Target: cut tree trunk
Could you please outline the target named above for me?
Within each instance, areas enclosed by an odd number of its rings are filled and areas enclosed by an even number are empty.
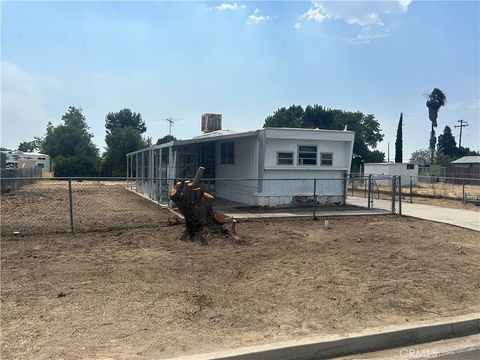
[[[186,180],[177,182],[170,192],[170,198],[175,204],[182,215],[184,216],[186,229],[182,239],[189,240],[198,240],[206,244],[209,237],[215,234],[223,234],[236,240],[240,240],[232,230],[228,229],[225,225],[225,217],[223,214],[214,212],[212,207],[215,197],[207,192],[201,185],[201,179],[205,169],[200,166],[193,180]]]

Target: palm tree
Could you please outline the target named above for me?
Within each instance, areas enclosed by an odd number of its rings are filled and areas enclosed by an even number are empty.
[[[434,88],[432,92],[428,95],[428,99],[426,105],[429,111],[429,118],[431,122],[431,129],[429,145],[430,145],[430,163],[433,164],[434,160],[434,154],[436,143],[435,129],[437,126],[437,122],[438,112],[440,108],[446,104],[446,97],[442,90],[438,89],[439,88]]]

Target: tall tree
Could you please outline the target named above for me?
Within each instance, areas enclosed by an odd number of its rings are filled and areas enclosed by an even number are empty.
[[[92,142],[93,135],[88,132],[88,126],[85,118],[80,109],[71,106],[62,117],[63,124],[54,127],[50,122],[47,126],[47,132],[42,145],[41,151],[51,156],[54,166],[54,173],[56,177],[71,176],[92,176],[96,175],[98,163],[98,150]]]
[[[444,154],[448,156],[452,156],[453,157],[457,155],[458,154],[458,150],[456,142],[451,130],[452,129],[448,126],[447,125],[444,129],[443,134],[441,134],[438,138],[438,150]]]
[[[398,125],[396,137],[395,148],[395,163],[402,163],[403,159],[403,113],[401,113]]]
[[[372,151],[383,138],[378,121],[375,118],[373,114],[364,114],[360,112],[350,112],[339,110],[326,109],[319,105],[307,106],[304,111],[301,106],[293,105],[288,108],[283,107],[277,110],[271,115],[266,118],[264,127],[273,127],[316,128],[342,130],[346,128],[356,132],[354,143],[352,166],[352,171],[358,171],[362,163],[368,162],[372,162],[372,158],[376,160],[382,157],[382,153],[378,151]]]
[[[120,128],[114,129],[111,133],[106,136],[107,151],[104,153],[102,167],[102,175],[107,176],[123,177],[126,176],[126,154],[146,147],[149,145],[137,129],[126,127],[128,128]]]
[[[431,129],[429,145],[431,157],[430,158],[430,163],[433,164],[434,162],[434,153],[436,145],[436,140],[435,131],[437,124],[438,113],[441,107],[443,107],[446,103],[446,97],[442,90],[438,89],[439,88],[434,88],[432,92],[428,95],[428,99],[426,103],[429,113],[429,118],[431,122]]]
[[[123,109],[118,112],[111,112],[106,115],[105,121],[106,135],[105,140],[107,147],[103,156],[102,173],[105,176],[126,176],[126,154],[138,150],[147,146],[151,145],[151,140],[142,138],[141,134],[146,131],[146,127],[140,113],[133,112],[129,109]]]
[[[106,115],[105,126],[108,135],[110,133],[115,129],[122,128],[132,128],[138,130],[142,135],[146,130],[145,122],[143,121],[140,113],[136,113],[127,108],[125,108],[117,112],[111,112]]]

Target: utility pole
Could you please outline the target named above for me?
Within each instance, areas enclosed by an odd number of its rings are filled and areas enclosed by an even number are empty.
[[[458,120],[456,121],[460,123],[460,125],[454,125],[454,128],[460,128],[459,145],[459,147],[461,147],[462,133],[463,126],[464,127],[466,127],[470,125],[464,120]]]
[[[388,146],[387,149],[387,162],[390,163],[390,148],[389,144],[390,145],[388,141],[387,146]]]
[[[173,125],[175,121],[170,117],[166,119],[163,119],[169,123],[169,135],[171,135],[171,133],[172,125]]]

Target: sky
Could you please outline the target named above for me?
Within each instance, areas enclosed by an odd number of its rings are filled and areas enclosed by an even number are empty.
[[[201,114],[208,112],[223,114],[223,128],[241,131],[261,128],[266,117],[282,106],[317,104],[330,108],[374,114],[386,138],[377,148],[385,152],[390,142],[390,159],[394,160],[394,145],[399,115],[403,112],[404,162],[414,150],[428,148],[430,123],[426,106],[426,94],[438,87],[446,93],[447,105],[439,111],[437,135],[448,125],[453,129],[458,143],[457,119],[467,120],[470,126],[464,129],[462,144],[479,151],[480,138],[480,1],[398,1],[383,2],[283,1],[279,2],[139,1],[78,1],[47,2],[1,1],[1,147],[16,148],[20,142],[44,135],[48,120],[57,125],[69,106],[80,106],[94,135],[93,140],[102,151],[105,145],[105,114],[127,107],[141,114],[147,125],[147,135],[155,141],[168,133],[168,116],[176,120],[171,132],[178,138],[186,139],[199,134]]]

